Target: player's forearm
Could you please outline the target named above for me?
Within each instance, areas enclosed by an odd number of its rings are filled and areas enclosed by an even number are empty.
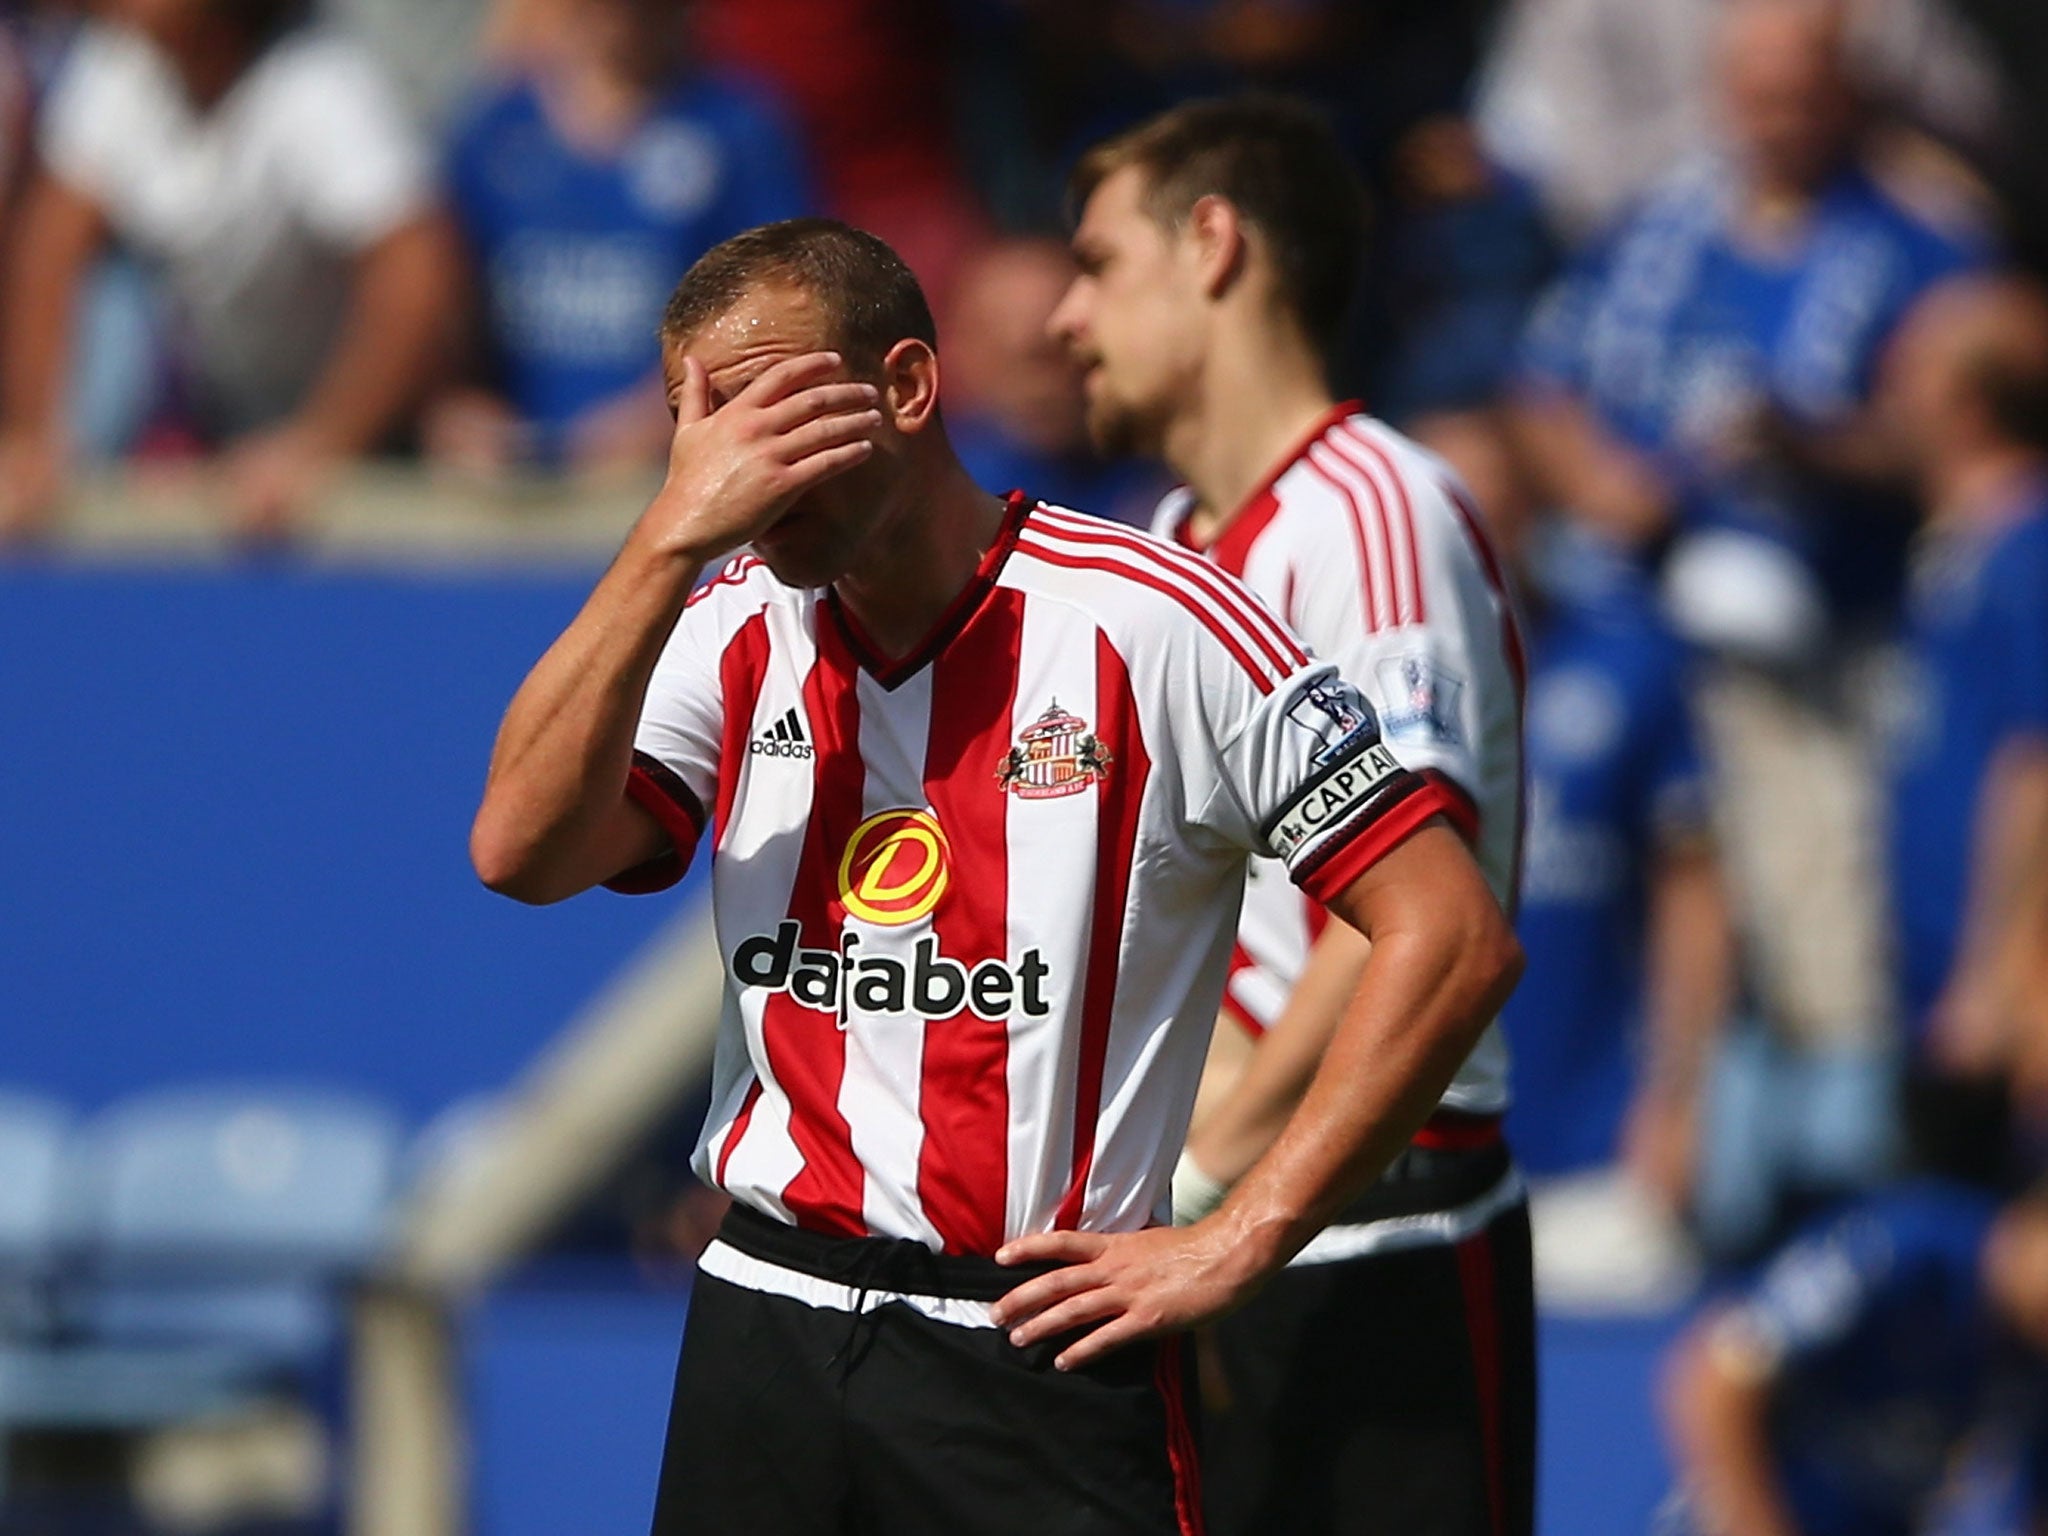
[[[22,211],[19,239],[8,264],[4,316],[5,347],[0,353],[0,422],[8,433],[54,440],[62,437],[64,384],[78,294],[85,270],[103,240],[103,226],[97,210],[63,185],[45,178],[32,189]]]
[[[1959,954],[1959,967],[1994,976],[2039,944],[2044,920],[2048,920],[2048,743],[2009,744],[1994,760],[1975,835],[1971,889]]]
[[[291,422],[326,452],[350,457],[373,448],[405,409],[420,398],[437,357],[454,345],[458,262],[451,234],[439,216],[421,216],[389,234],[359,258],[349,311],[328,360]]]
[[[1646,1093],[1690,1102],[1696,1094],[1714,1038],[1727,1011],[1733,976],[1733,933],[1717,862],[1703,843],[1660,856],[1651,884],[1648,969]]]
[[[1672,492],[1648,459],[1610,435],[1585,405],[1560,390],[1536,389],[1523,392],[1510,415],[1516,441],[1550,500],[1573,511],[1609,535],[1631,545],[1648,542],[1664,532],[1670,521]]]
[[[1238,1081],[1190,1135],[1186,1151],[1204,1174],[1227,1185],[1242,1176],[1274,1142],[1297,1109],[1357,988],[1370,946],[1348,923],[1332,922],[1317,941],[1280,1017],[1258,1040]]]
[[[499,733],[471,842],[472,860],[487,886],[525,901],[545,902],[571,895],[618,871],[589,867],[593,840],[619,804],[631,767],[634,734],[651,675],[703,565],[695,558],[654,552],[631,538],[575,620],[535,666],[512,700]]]
[[[1213,1218],[1231,1227],[1265,1268],[1276,1270],[1384,1171],[1427,1119],[1519,976],[1522,957],[1511,930],[1480,885],[1483,902],[1393,931],[1376,931],[1361,980],[1302,1102],[1266,1155],[1241,1180]]]

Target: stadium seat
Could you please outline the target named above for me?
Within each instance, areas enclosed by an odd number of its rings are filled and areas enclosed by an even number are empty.
[[[42,1333],[48,1324],[48,1289],[56,1264],[59,1181],[63,1146],[72,1118],[70,1111],[53,1100],[0,1087],[0,1343]]]
[[[382,1108],[350,1096],[300,1090],[193,1088],[141,1094],[88,1121],[76,1134],[64,1160],[62,1234],[68,1258],[56,1327],[48,1339],[0,1352],[0,1427],[134,1429],[227,1409],[322,1369],[340,1336],[341,1288],[373,1267],[383,1250],[400,1140],[398,1125]]]

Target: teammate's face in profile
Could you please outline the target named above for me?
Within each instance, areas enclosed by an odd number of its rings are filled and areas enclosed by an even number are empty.
[[[751,547],[777,577],[794,586],[821,587],[852,572],[892,503],[903,443],[885,420],[874,436],[877,451],[866,462],[823,481],[798,498]],[[784,284],[765,284],[747,292],[731,308],[680,344],[663,348],[664,382],[672,397],[680,382],[683,356],[695,356],[706,368],[715,412],[769,368],[784,359],[840,347],[832,325],[820,302],[806,291]],[[839,377],[861,377],[842,365]]]
[[[1071,244],[1079,271],[1047,325],[1081,367],[1090,436],[1103,452],[1158,454],[1178,400],[1199,376],[1204,331],[1200,279],[1186,242],[1147,213],[1142,205],[1143,179],[1137,167],[1126,167],[1105,178],[1089,198]]]

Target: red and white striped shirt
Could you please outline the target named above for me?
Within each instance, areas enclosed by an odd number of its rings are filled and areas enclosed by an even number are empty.
[[[708,822],[717,825],[713,894],[727,998],[697,1173],[751,1207],[814,1231],[915,1239],[942,1251],[988,1255],[1012,1236],[1059,1227],[1129,1231],[1160,1220],[1224,982],[1248,851],[1277,853],[1306,891],[1329,897],[1450,800],[1393,759],[1358,693],[1305,650],[1241,584],[1185,551],[1113,524],[1013,497],[999,540],[933,634],[901,661],[883,661],[830,591],[791,589],[743,555],[694,596],[655,670],[639,729],[631,794],[665,824],[678,854],[614,882],[638,890],[674,879]]]
[[[1310,647],[1364,693],[1401,761],[1452,789],[1457,821],[1503,907],[1514,911],[1521,835],[1521,707],[1526,667],[1511,600],[1470,499],[1452,470],[1428,451],[1347,402],[1328,413],[1202,553],[1256,591]],[[1228,1012],[1256,1033],[1272,1024],[1291,993],[1326,914],[1295,890],[1272,860],[1255,860],[1226,992]],[[1471,1113],[1498,1113],[1508,1101],[1507,1045],[1496,1026],[1483,1037],[1444,1097],[1446,1106]],[[1191,496],[1185,489],[1168,494],[1155,517],[1154,531],[1191,549]]]

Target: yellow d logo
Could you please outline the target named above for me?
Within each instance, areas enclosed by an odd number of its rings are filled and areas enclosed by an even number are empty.
[[[950,879],[950,850],[947,837],[937,820],[925,811],[894,809],[876,814],[859,825],[849,839],[839,864],[838,883],[841,900],[849,913],[873,924],[892,926],[910,923],[928,914],[943,896]]]

